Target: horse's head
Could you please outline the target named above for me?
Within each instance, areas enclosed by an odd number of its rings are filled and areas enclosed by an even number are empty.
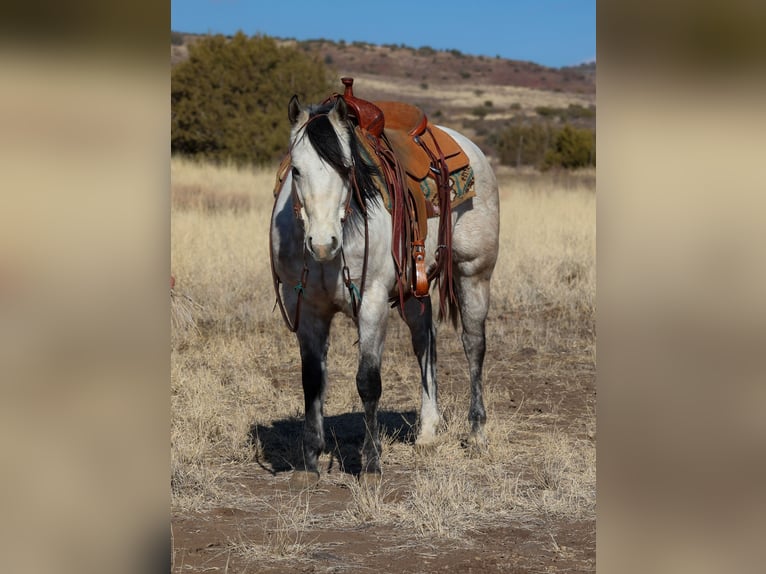
[[[334,260],[340,251],[343,237],[343,223],[347,214],[352,193],[351,176],[353,165],[347,107],[342,98],[337,98],[333,104],[308,108],[303,108],[294,95],[288,105],[288,116],[292,126],[291,134],[292,180],[294,199],[304,224],[306,250],[319,262]]]

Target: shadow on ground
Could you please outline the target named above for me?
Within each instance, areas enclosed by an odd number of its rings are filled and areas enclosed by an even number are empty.
[[[275,421],[270,425],[255,424],[251,426],[249,437],[255,451],[255,460],[263,468],[273,474],[304,468],[302,455],[301,440],[303,428],[303,418],[292,418]],[[340,415],[325,417],[324,424],[326,448],[325,453],[330,453],[330,459],[323,471],[337,471],[356,475],[361,472],[361,450],[364,439],[364,418],[362,413],[348,413]],[[417,417],[416,411],[398,412],[381,410],[378,414],[382,436],[390,437],[393,442],[413,444],[415,439],[415,425]]]

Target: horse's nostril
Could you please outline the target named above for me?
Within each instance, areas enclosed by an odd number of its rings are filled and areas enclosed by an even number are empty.
[[[336,236],[332,236],[331,239],[332,250],[336,248],[338,244],[338,240]]]

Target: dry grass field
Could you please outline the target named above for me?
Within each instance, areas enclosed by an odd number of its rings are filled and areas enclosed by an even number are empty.
[[[172,272],[174,276],[171,365],[172,427],[173,572],[583,572],[595,570],[595,173],[545,174],[498,169],[501,198],[501,250],[493,282],[485,376],[488,452],[472,457],[460,444],[467,433],[468,369],[457,334],[446,324],[439,326],[438,373],[444,424],[440,441],[429,451],[415,450],[412,433],[420,398],[418,371],[405,324],[395,317],[390,322],[382,375],[381,423],[384,436],[383,481],[373,485],[356,478],[363,432],[360,401],[355,390],[356,340],[350,319],[336,317],[330,347],[326,427],[331,449],[321,459],[322,476],[316,490],[293,491],[288,478],[299,455],[303,403],[297,347],[275,307],[268,257],[268,226],[275,170],[221,168],[172,159]]]

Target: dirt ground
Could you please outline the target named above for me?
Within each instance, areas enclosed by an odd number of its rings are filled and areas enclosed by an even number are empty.
[[[331,414],[325,418],[327,436],[335,436],[335,449],[322,457],[322,476],[314,489],[301,493],[291,485],[292,465],[284,445],[295,445],[301,429],[301,415],[254,426],[251,432],[258,436],[264,448],[253,462],[228,465],[222,485],[235,502],[196,512],[174,512],[172,521],[174,572],[346,572],[369,571],[415,573],[438,572],[595,572],[595,516],[573,519],[545,513],[473,527],[461,537],[420,536],[390,524],[356,524],[343,527],[323,525],[323,517],[337,517],[345,511],[351,500],[350,480],[357,480],[363,424],[360,412]],[[516,349],[497,341],[491,343],[486,361],[485,388],[495,389],[488,415],[499,420],[515,417],[520,433],[539,435],[559,428],[578,440],[595,442],[595,367],[592,351],[573,349],[543,352],[531,347]],[[419,405],[412,401],[412,382],[391,377],[385,381],[381,409],[381,427],[395,440],[414,450],[412,431]],[[267,540],[280,534],[265,530],[265,512],[275,509],[274,499],[304,504],[311,519],[288,535],[289,552],[263,555],[248,553],[246,541]],[[467,410],[467,386],[464,357],[452,329],[440,330],[439,371],[441,396],[464,395]],[[407,495],[412,469],[407,462],[384,459],[383,502]],[[490,317],[490,333],[513,328],[522,318],[498,312]],[[300,385],[294,364],[272,380],[273,386]],[[404,329],[392,320],[388,337],[402,338]],[[512,459],[503,462],[511,473],[525,473]]]

